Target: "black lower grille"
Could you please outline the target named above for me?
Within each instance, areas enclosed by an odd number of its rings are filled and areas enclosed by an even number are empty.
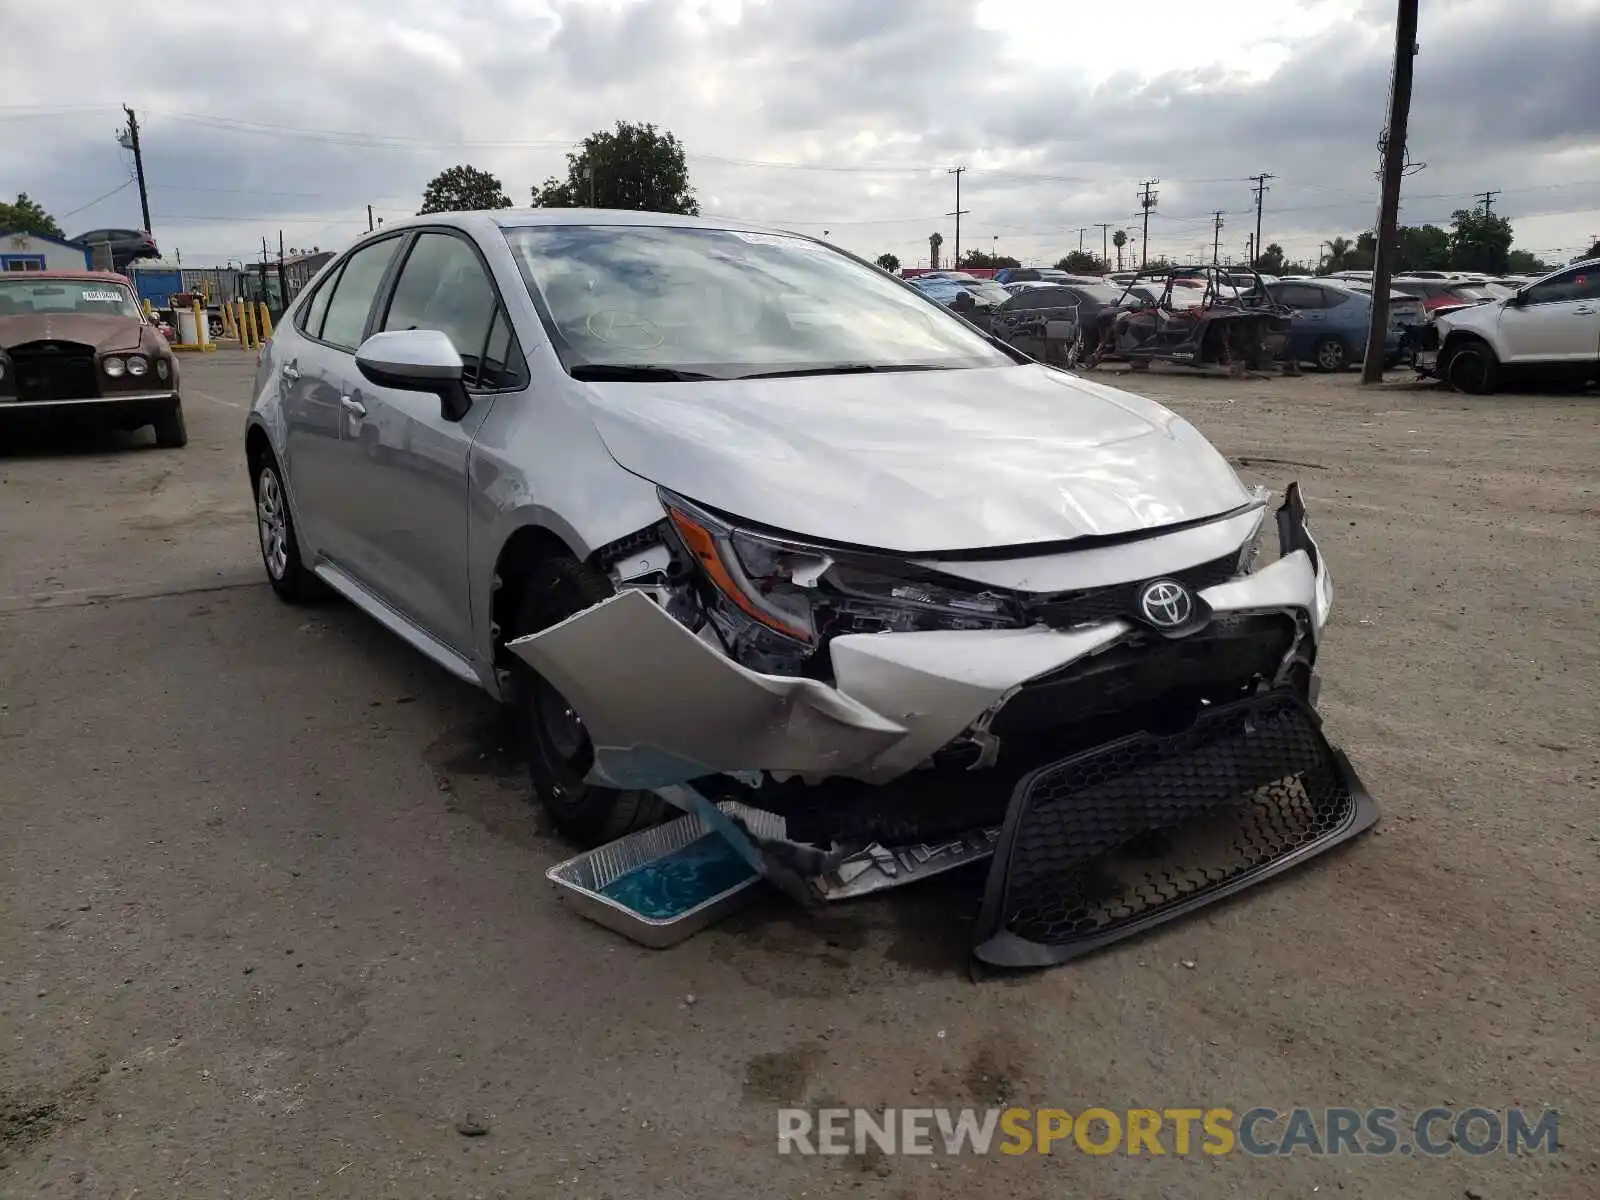
[[[1170,737],[1139,733],[1038,769],[1020,781],[1014,791],[991,870],[977,930],[977,957],[993,965],[1026,966],[1060,963],[1233,892],[1355,835],[1374,823],[1377,811],[1343,756],[1326,742],[1314,712],[1296,697],[1278,692],[1206,711],[1190,729]]]
[[[1056,629],[1108,622],[1134,613],[1138,591],[1148,579],[1059,594],[1031,603],[1027,609],[1031,616]],[[1226,582],[1237,574],[1238,554],[1234,554],[1157,577],[1176,580],[1195,592]]]
[[[20,402],[69,400],[99,396],[95,353],[92,347],[72,342],[47,341],[28,343],[10,348],[8,352],[16,377],[17,397]]]

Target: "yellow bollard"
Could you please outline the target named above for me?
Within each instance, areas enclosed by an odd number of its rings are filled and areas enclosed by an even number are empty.
[[[262,340],[270,339],[273,332],[272,322],[269,308],[265,302],[261,302],[259,308],[260,323],[259,327],[262,332]]]
[[[233,321],[233,306],[231,302],[224,302],[220,308],[224,336],[230,338],[237,338],[238,334]]]
[[[203,348],[209,344],[209,336],[208,319],[199,302],[195,301],[192,305],[192,310],[195,321],[197,344]]]
[[[246,333],[246,349],[255,349],[259,347],[259,336],[255,321],[254,306],[244,301],[244,321]]]
[[[147,298],[143,302],[143,311],[147,319],[153,319],[154,315],[154,310],[152,302]]]

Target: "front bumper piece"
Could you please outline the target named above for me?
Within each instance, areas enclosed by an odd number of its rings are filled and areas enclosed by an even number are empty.
[[[1375,823],[1378,810],[1345,756],[1326,742],[1314,711],[1292,694],[1271,693],[1207,711],[1191,728],[1173,736],[1133,735],[1039,768],[1018,783],[1000,832],[975,933],[975,956],[984,963],[1005,968],[1056,965],[1167,921],[1270,877],[1360,834]]]

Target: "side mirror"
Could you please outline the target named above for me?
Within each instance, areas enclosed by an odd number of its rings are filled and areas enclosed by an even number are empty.
[[[442,419],[453,422],[462,420],[472,404],[463,384],[464,364],[447,335],[438,330],[417,329],[377,333],[366,340],[357,351],[356,362],[361,374],[376,386],[435,394],[440,398]]]
[[[1510,306],[1519,307],[1524,306],[1527,302],[1525,290],[1519,290],[1507,299],[1506,303]]]

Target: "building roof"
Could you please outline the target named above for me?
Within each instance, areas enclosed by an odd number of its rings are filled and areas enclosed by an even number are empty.
[[[18,230],[0,230],[0,238],[21,237],[28,237],[48,242],[82,252],[87,248],[81,243],[50,235]]]
[[[131,286],[131,282],[126,276],[113,272],[83,269],[79,270],[53,270],[22,272],[0,276],[0,280],[19,280],[28,282],[51,279],[85,281],[99,281],[115,283]]]

